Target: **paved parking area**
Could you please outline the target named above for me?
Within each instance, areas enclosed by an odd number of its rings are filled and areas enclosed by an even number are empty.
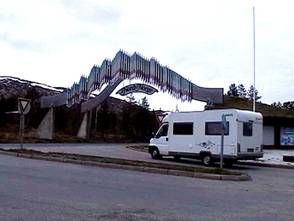
[[[119,158],[133,160],[139,160],[151,162],[155,162],[151,158],[149,154],[144,152],[136,151],[126,148],[126,146],[135,145],[139,145],[141,144],[127,143],[99,143],[95,144],[75,143],[41,143],[37,144],[24,144],[24,148],[38,150],[44,152],[56,152],[71,153],[97,156]],[[283,155],[294,155],[294,150],[264,150],[264,157],[256,162],[261,164],[266,163],[278,165],[287,165],[294,166],[294,163],[286,162],[282,160]],[[4,149],[15,148],[20,148],[20,144],[0,144],[0,148],[6,148]],[[164,160],[160,162],[167,163],[180,164],[184,163],[183,161],[179,162],[168,160]],[[198,166],[200,166],[199,161],[194,161]]]

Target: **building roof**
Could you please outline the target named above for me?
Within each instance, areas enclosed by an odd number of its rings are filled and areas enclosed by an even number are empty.
[[[253,103],[247,99],[246,98],[242,98],[224,95],[224,102],[221,104],[215,104],[207,106],[206,105],[206,109],[217,109],[230,108],[234,108],[246,110],[252,110]],[[263,117],[270,118],[294,118],[294,111],[281,108],[278,108],[271,105],[265,104],[260,102],[256,102],[256,112],[259,112],[263,114]]]

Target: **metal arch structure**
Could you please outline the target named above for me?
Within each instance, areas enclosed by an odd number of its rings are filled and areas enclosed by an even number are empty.
[[[95,108],[112,93],[121,82],[126,79],[139,79],[146,83],[147,83],[157,86],[162,92],[167,92],[176,98],[185,101],[197,100],[209,103],[223,103],[223,88],[212,88],[200,87],[180,75],[166,66],[162,66],[155,58],[148,59],[135,52],[132,56],[120,50],[116,55],[112,61],[105,59],[100,66],[96,65],[93,66],[88,77],[82,76],[80,79],[79,83],[74,83],[73,86],[61,94],[56,96],[47,96],[41,98],[41,108],[47,108],[65,105],[70,106],[76,103],[81,103],[81,111],[84,112],[89,111]],[[98,96],[93,99],[89,99],[91,94],[94,90],[99,90],[101,91]],[[106,85],[102,91],[101,90],[104,85]]]

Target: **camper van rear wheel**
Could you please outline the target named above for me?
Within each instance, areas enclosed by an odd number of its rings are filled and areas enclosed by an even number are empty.
[[[153,159],[160,159],[161,157],[161,156],[159,152],[158,148],[155,147],[155,149],[154,147],[151,153],[152,160]]]
[[[203,165],[207,166],[211,166],[213,163],[212,158],[210,154],[206,154],[202,156],[202,161]]]

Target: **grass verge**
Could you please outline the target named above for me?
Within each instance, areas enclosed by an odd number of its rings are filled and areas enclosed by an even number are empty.
[[[131,160],[115,158],[107,157],[94,156],[68,153],[50,152],[47,153],[30,149],[10,149],[6,150],[0,148],[0,150],[7,152],[11,152],[19,154],[24,154],[34,156],[38,156],[67,159],[91,162],[96,162],[108,164],[113,164],[131,166],[141,167],[148,168],[155,168],[166,170],[182,171],[196,173],[216,174],[219,175],[229,175],[240,176],[241,173],[224,169],[216,168],[197,168],[189,166],[179,165],[168,164],[155,162],[150,162],[135,160]]]

